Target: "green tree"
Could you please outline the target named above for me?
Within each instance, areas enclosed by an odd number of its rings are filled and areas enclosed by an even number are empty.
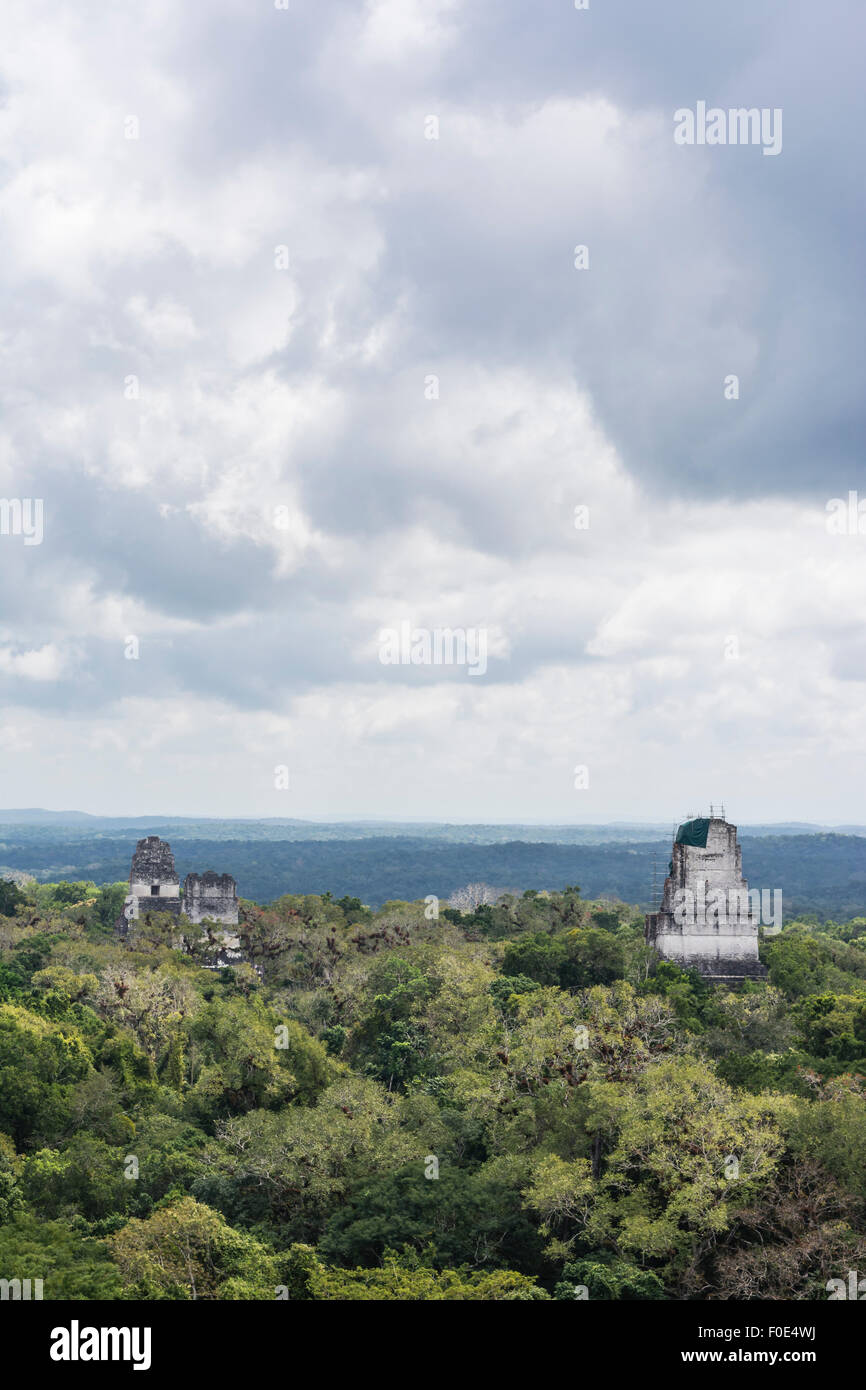
[[[542,985],[557,985],[560,980],[560,971],[566,958],[566,950],[563,942],[545,933],[530,933],[509,944],[502,959],[502,973],[506,976],[525,976]]]
[[[603,1159],[596,1173],[587,1158],[566,1162],[555,1156],[540,1159],[527,1200],[542,1216],[544,1230],[567,1242],[564,1248],[604,1249],[642,1263],[657,1261],[681,1277],[702,1241],[716,1239],[730,1224],[731,1203],[747,1201],[774,1172],[785,1145],[778,1121],[793,1114],[793,1101],[779,1097],[736,1096],[705,1062],[684,1057],[658,1060],[641,1072],[628,1087],[593,1077],[587,1083],[587,1121],[603,1138]]]
[[[822,989],[826,981],[829,952],[815,939],[784,932],[770,943],[766,950],[770,982],[791,998],[795,998],[818,992]]]
[[[563,941],[564,959],[560,968],[558,982],[562,988],[575,989],[610,983],[623,975],[624,963],[622,945],[609,931],[591,928],[569,930]]]
[[[19,1184],[21,1161],[16,1153],[14,1145],[7,1135],[0,1133],[0,1226],[6,1224],[23,1205],[24,1201]]]
[[[371,1178],[367,1176],[352,1188],[327,1223],[318,1247],[323,1259],[346,1266],[363,1266],[381,1263],[387,1249],[409,1247],[426,1254],[426,1262],[440,1269],[461,1265],[531,1269],[538,1270],[542,1257],[541,1242],[521,1203],[520,1177],[513,1177],[507,1162],[496,1160],[476,1171],[466,1171],[445,1160],[429,1177],[430,1165],[422,1159],[393,1173]]]
[[[274,1299],[279,1281],[279,1264],[271,1251],[250,1235],[234,1230],[219,1213],[187,1196],[164,1204],[144,1220],[132,1219],[106,1241],[121,1272],[125,1297],[144,1299],[213,1300]]]
[[[573,1300],[578,1297],[599,1300],[657,1301],[667,1297],[662,1279],[652,1272],[640,1269],[638,1265],[605,1252],[566,1263],[553,1292],[556,1300]]]
[[[294,1020],[282,1020],[259,999],[236,996],[212,1000],[198,1012],[188,1031],[196,1060],[194,1081],[185,1098],[186,1111],[190,1116],[211,1123],[224,1116],[261,1108],[275,1108],[295,1099],[310,1105],[327,1085],[334,1071],[325,1048]]]
[[[866,1063],[866,993],[850,994],[825,993],[813,994],[800,1000],[795,1010],[795,1016],[801,1028],[803,1045],[814,1056],[846,1063],[861,1059]]]
[[[13,880],[5,879],[0,879],[0,916],[12,917],[18,908],[25,901],[24,896],[18,886]]]
[[[216,1144],[211,1146],[205,1159],[209,1174],[195,1184],[196,1194],[204,1200],[217,1203],[230,1220],[251,1219],[283,1233],[288,1239],[317,1240],[332,1209],[345,1200],[346,1192],[376,1171],[396,1168],[429,1152],[410,1130],[404,1102],[372,1081],[347,1075],[328,1087],[313,1108],[287,1107],[278,1113],[259,1109],[218,1124]]]
[[[423,1005],[436,991],[436,984],[429,973],[402,956],[395,954],[383,958],[370,972],[370,998],[363,1009],[346,1043],[346,1053],[351,1061],[369,1075],[389,1085],[404,1086],[410,1079],[423,1075],[429,1068],[429,1039],[420,1016]]]
[[[15,1271],[15,1278],[43,1279],[43,1298],[48,1301],[70,1302],[112,1300],[122,1297],[120,1275],[104,1242],[90,1237],[80,1223],[46,1221],[41,1216],[22,1213],[0,1228],[0,1270]]]
[[[347,1301],[534,1301],[549,1299],[549,1295],[531,1279],[520,1273],[504,1270],[488,1272],[463,1269],[436,1270],[423,1264],[417,1255],[390,1251],[382,1267],[375,1269],[337,1269],[326,1265],[317,1259],[309,1247],[294,1246],[291,1252],[296,1294],[310,1300]]]
[[[74,1135],[64,1150],[42,1149],[24,1159],[21,1187],[31,1207],[51,1219],[81,1215],[91,1222],[111,1214],[128,1210],[137,1197],[136,1183],[124,1178],[125,1152],[86,1132]]]
[[[4,1003],[0,1008],[0,1127],[10,1134],[19,1146],[33,1136],[51,1137],[67,1126],[70,1116],[70,1088],[92,1070],[92,1057],[86,1042],[78,1029],[63,1023],[52,1023],[22,1006]]]

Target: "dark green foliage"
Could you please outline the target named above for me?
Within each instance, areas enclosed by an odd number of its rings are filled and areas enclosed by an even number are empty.
[[[0,916],[13,917],[18,907],[25,901],[24,896],[14,881],[6,879],[0,879]]]
[[[435,991],[435,985],[421,969],[398,956],[389,956],[371,975],[375,992],[367,1008],[352,1031],[348,1044],[348,1054],[354,1065],[367,1074],[390,1085],[402,1085],[427,1073],[430,1066],[429,1041],[424,1029],[414,1016],[416,1007]]]
[[[519,996],[527,994],[540,988],[540,983],[527,975],[517,974],[510,974],[494,980],[489,987],[489,992],[502,1013],[507,1015],[515,1013]]]
[[[502,962],[502,971],[505,976],[522,976],[530,978],[539,985],[551,985],[559,983],[561,970],[565,963],[566,955],[564,943],[545,934],[534,933],[523,937],[508,947]]]
[[[564,989],[578,989],[611,982],[622,975],[624,963],[622,948],[618,940],[607,931],[586,928],[577,929],[556,937],[541,933],[529,934],[510,944],[503,959],[502,970],[506,976],[526,976],[541,985],[558,985]]]
[[[87,882],[63,881],[50,886],[47,896],[47,906],[61,907],[78,903],[87,896],[88,889],[91,885]]]
[[[655,1274],[627,1261],[617,1258],[605,1251],[594,1255],[567,1263],[563,1268],[559,1282],[555,1285],[554,1296],[557,1300],[591,1299],[644,1301],[665,1299],[664,1283]]]
[[[337,901],[336,905],[343,913],[347,923],[352,924],[363,922],[369,922],[372,918],[372,914],[369,908],[364,905],[359,898],[346,895]]]
[[[327,1262],[348,1266],[373,1266],[381,1263],[387,1249],[408,1247],[427,1254],[426,1264],[439,1269],[482,1263],[489,1268],[518,1268],[537,1275],[543,1267],[543,1243],[514,1186],[479,1171],[468,1171],[443,1165],[437,1177],[426,1178],[422,1162],[358,1185],[330,1218],[317,1247]]]
[[[15,1277],[43,1280],[43,1298],[48,1301],[111,1300],[122,1295],[122,1280],[119,1271],[103,1242],[92,1238],[83,1222],[48,1222],[34,1215],[21,1214],[0,1229],[0,1269],[20,1271]]]
[[[322,1029],[321,1040],[325,1045],[330,1055],[339,1056],[343,1048],[347,1034],[346,1028],[338,1024]]]
[[[800,1027],[804,1048],[815,1056],[850,1063],[860,1060],[866,1072],[866,992],[854,995],[836,995],[831,993],[813,994],[801,1000],[794,1012]]]
[[[7,968],[15,974],[23,986],[29,984],[33,974],[44,968],[50,959],[52,951],[63,938],[62,933],[51,933],[39,932],[25,938],[23,942],[11,950],[6,962]]]
[[[23,973],[10,964],[0,962],[0,1002],[10,1001],[23,999],[25,992],[25,983]]]

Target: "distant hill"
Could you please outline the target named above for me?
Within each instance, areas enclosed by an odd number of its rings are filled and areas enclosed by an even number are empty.
[[[513,824],[460,824],[366,820],[317,822],[291,818],[234,819],[160,816],[106,817],[75,811],[0,810],[0,839],[28,839],[30,835],[17,836],[17,830],[50,839],[66,825],[80,837],[123,839],[151,834],[178,841],[341,841],[395,838],[454,844],[505,844],[517,841],[534,844],[587,845],[649,843],[672,839],[674,823],[615,822],[580,825]],[[738,824],[741,837],[772,837],[832,833],[866,837],[866,826],[829,827],[816,824],[792,822],[776,824]]]

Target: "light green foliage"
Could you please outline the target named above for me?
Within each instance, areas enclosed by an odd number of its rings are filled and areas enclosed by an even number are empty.
[[[566,1161],[555,1155],[540,1160],[526,1199],[540,1213],[546,1229],[563,1241],[681,1264],[693,1247],[694,1236],[717,1238],[729,1225],[731,1197],[744,1202],[774,1171],[784,1147],[778,1120],[793,1111],[793,1103],[783,1098],[736,1097],[705,1062],[687,1058],[663,1058],[642,1069],[628,1088],[600,1076],[587,1079],[586,1124],[600,1136],[603,1160],[594,1171],[588,1158]]]
[[[519,1273],[501,1270],[490,1272],[448,1269],[440,1271],[425,1266],[409,1256],[389,1252],[383,1267],[373,1269],[339,1269],[326,1266],[314,1258],[306,1261],[303,1297],[314,1300],[408,1301],[536,1301],[546,1299],[550,1296],[531,1279]]]
[[[823,1083],[814,1075],[811,1089],[813,1099],[799,1102],[790,1129],[791,1147],[798,1160],[808,1159],[818,1162],[825,1171],[840,1181],[846,1189],[862,1198],[866,1193],[866,1078],[846,1076]]]
[[[0,1126],[20,1143],[34,1136],[50,1134],[69,1121],[71,1087],[86,1076],[92,1067],[92,1057],[86,1042],[77,1029],[66,1024],[52,1023],[24,1007],[7,1004],[0,1006]]]
[[[279,1279],[278,1260],[254,1237],[232,1229],[220,1214],[187,1196],[161,1207],[145,1220],[132,1219],[107,1242],[120,1271],[127,1298],[195,1300],[250,1299],[274,1298]]]
[[[414,1157],[419,1163],[425,1151],[399,1098],[389,1094],[377,1083],[348,1075],[326,1089],[313,1109],[290,1107],[279,1113],[259,1110],[232,1119],[217,1127],[218,1148],[211,1149],[207,1162],[214,1176],[229,1182],[199,1185],[202,1195],[218,1191],[230,1209],[237,1204],[237,1193],[253,1188],[262,1200],[261,1215],[275,1225],[284,1225],[299,1237],[321,1232],[327,1213],[339,1204],[352,1184],[373,1172],[392,1170]]]

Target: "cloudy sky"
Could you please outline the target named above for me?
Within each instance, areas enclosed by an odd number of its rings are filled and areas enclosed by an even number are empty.
[[[0,804],[111,813],[564,821],[669,820],[723,799],[731,819],[863,820],[866,776],[866,534],[828,525],[828,500],[864,496],[864,30],[862,0],[660,0],[426,0],[236,0],[43,3],[6,0],[1,30],[0,499],[43,507],[41,544],[29,543],[10,505],[0,544]],[[783,146],[676,144],[674,111],[698,105],[781,110]],[[488,667],[382,663],[383,630],[484,634]]]

